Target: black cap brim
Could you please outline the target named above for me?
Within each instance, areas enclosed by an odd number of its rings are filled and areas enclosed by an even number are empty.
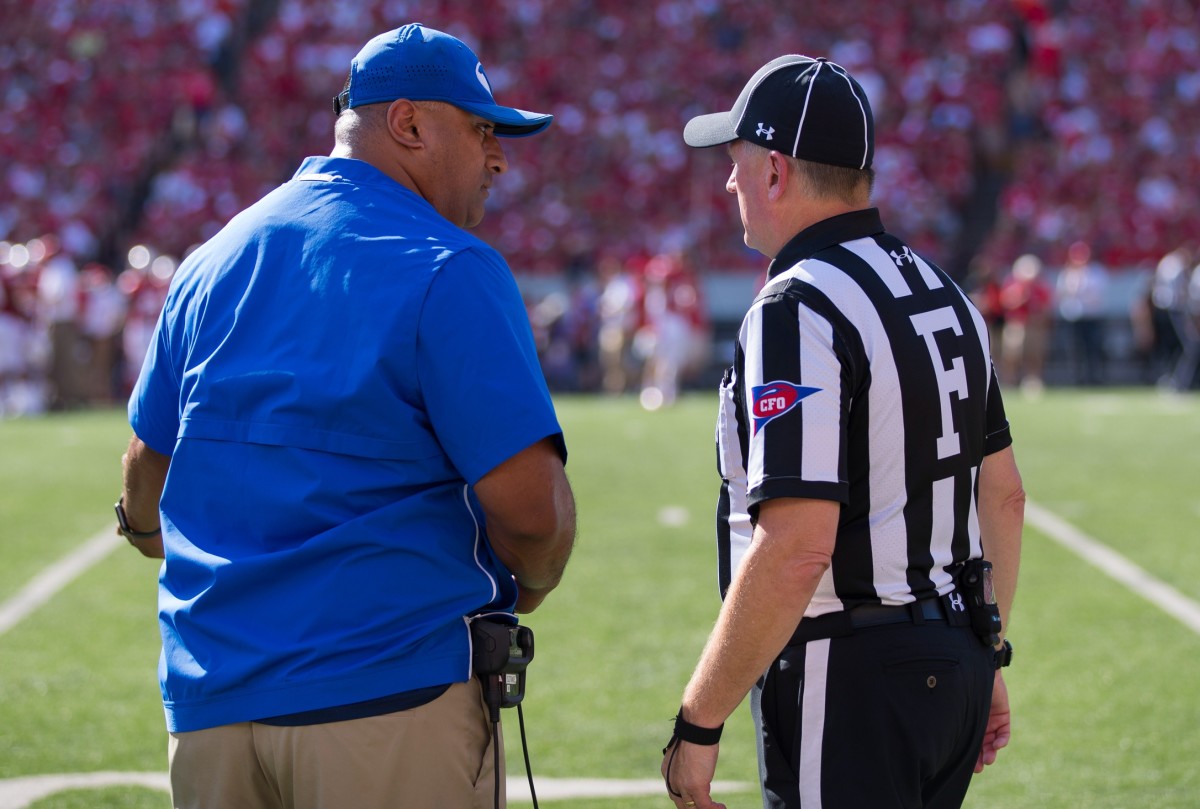
[[[683,136],[685,143],[691,147],[702,148],[726,144],[738,139],[731,112],[722,112],[702,115],[693,118],[685,125]]]

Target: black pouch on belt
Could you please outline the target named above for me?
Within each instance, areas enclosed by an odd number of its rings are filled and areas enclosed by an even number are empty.
[[[473,619],[470,624],[472,639],[473,672],[483,682],[485,698],[494,714],[501,708],[508,708],[518,705],[524,697],[525,685],[525,671],[534,654],[534,642],[532,630],[525,626],[481,616]]]
[[[988,560],[974,559],[962,563],[955,577],[956,588],[964,597],[972,628],[984,645],[993,646],[1000,642],[1001,618],[996,600],[992,576],[992,565]]]

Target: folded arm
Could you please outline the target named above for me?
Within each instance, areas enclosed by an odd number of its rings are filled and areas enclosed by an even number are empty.
[[[574,544],[576,526],[575,503],[561,458],[552,439],[546,438],[519,452],[484,475],[475,485],[475,492],[484,510],[488,535],[495,553],[514,575],[518,588],[517,612],[531,612],[559,584]]]

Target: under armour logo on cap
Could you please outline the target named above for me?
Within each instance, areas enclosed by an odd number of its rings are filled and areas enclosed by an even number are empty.
[[[844,68],[826,59],[797,55],[785,55],[772,60],[758,70],[745,86],[730,111],[698,116],[689,121],[684,130],[684,141],[692,147],[708,147],[742,139],[772,148],[804,160],[857,169],[871,169],[874,150],[874,122],[870,104],[862,87]]]

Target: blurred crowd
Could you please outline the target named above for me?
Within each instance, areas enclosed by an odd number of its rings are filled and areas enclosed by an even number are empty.
[[[853,71],[870,95],[878,125],[876,201],[890,226],[962,281],[982,264],[1008,271],[1024,255],[1055,268],[1070,264],[1069,245],[1086,243],[1089,262],[1114,273],[1153,268],[1165,254],[1200,244],[1200,28],[1195,0],[933,0],[923,3],[847,0],[788,8],[762,0],[477,0],[44,0],[0,0],[5,25],[0,30],[0,240],[32,255],[51,242],[60,267],[72,263],[87,289],[86,268],[115,278],[126,271],[131,247],[144,244],[153,256],[181,257],[241,209],[290,176],[304,155],[328,153],[332,142],[332,97],[342,88],[349,62],[366,39],[403,21],[418,20],[462,37],[479,52],[502,103],[556,113],[555,126],[546,137],[507,142],[511,170],[495,187],[479,235],[502,251],[519,276],[571,276],[573,295],[586,302],[616,273],[640,278],[654,257],[670,256],[696,274],[762,270],[761,257],[743,247],[734,203],[725,190],[722,150],[688,150],[680,128],[691,115],[728,105],[764,58],[788,51],[827,55]],[[1,265],[8,286],[24,289],[33,257]],[[593,371],[573,371],[585,388]]]
[[[124,402],[130,392],[146,352],[177,263],[171,256],[155,256],[141,244],[131,248],[125,268],[115,276],[108,267],[93,262],[78,268],[54,237],[46,236],[21,244],[0,243],[0,417]]]
[[[1043,388],[1052,340],[1057,336],[1066,370],[1057,381],[1084,386],[1135,382],[1183,392],[1200,386],[1200,253],[1181,248],[1167,252],[1150,272],[1138,272],[1126,294],[1113,294],[1112,281],[1121,277],[1098,263],[1086,241],[1069,244],[1064,265],[1050,268],[1034,254],[1023,254],[1001,272],[993,262],[977,260],[963,283],[988,323],[992,348],[1002,382],[1035,394]],[[139,244],[131,248],[118,274],[94,261],[78,267],[52,235],[20,243],[0,242],[0,417],[123,402],[127,398],[147,349],[178,260]],[[595,268],[576,266],[546,292],[530,291],[526,304],[539,354],[550,386],[557,391],[635,394],[650,411],[673,404],[680,391],[712,370],[718,341],[701,277],[679,253],[661,253],[644,260],[604,258]],[[1118,379],[1112,371],[1115,358],[1135,367],[1135,376]],[[1130,345],[1118,346],[1124,334]]]
[[[147,351],[177,263],[175,258],[135,244],[118,275],[96,262],[77,267],[51,235],[16,244],[0,241],[0,417],[123,402],[129,395]],[[678,254],[660,254],[641,262],[603,261],[597,273],[575,272],[558,289],[526,299],[537,348],[550,386],[558,391],[636,393],[647,410],[672,405],[683,388],[707,367],[712,348],[712,335],[700,281]]]
[[[613,258],[602,260],[595,273],[581,273],[570,278],[566,287],[530,302],[530,318],[547,382],[556,390],[618,394],[634,392],[648,411],[673,405],[681,390],[706,371],[713,349],[713,335],[701,282],[679,254],[663,253],[642,261],[622,262]]]
[[[1120,381],[1151,384],[1177,392],[1189,391],[1200,383],[1200,253],[1179,247],[1160,258],[1152,272],[1138,273],[1133,284],[1125,284],[1128,294],[1114,295],[1110,289],[1115,275],[1095,260],[1090,246],[1083,240],[1069,243],[1065,264],[1050,271],[1036,254],[1021,254],[1005,272],[998,272],[995,265],[979,259],[974,264],[965,284],[988,325],[993,355],[1002,382],[1034,394],[1043,390],[1052,338],[1058,336],[1067,370],[1061,382],[1083,386],[1111,384],[1114,354],[1128,353],[1136,376]],[[1127,324],[1128,350],[1123,352],[1113,348],[1126,329],[1117,333],[1114,324]]]

